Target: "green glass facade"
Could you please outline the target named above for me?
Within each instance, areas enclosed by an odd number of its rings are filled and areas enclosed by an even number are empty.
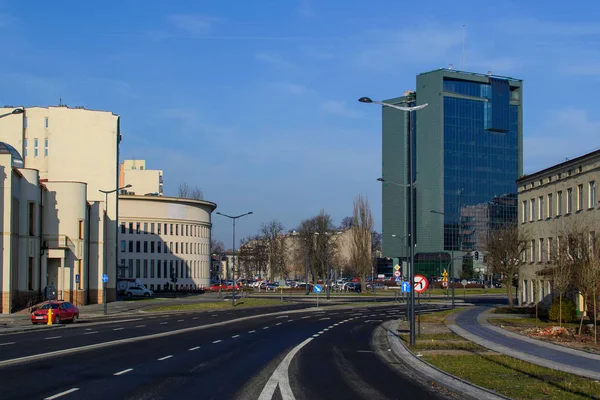
[[[487,236],[487,231],[497,225],[516,221],[517,211],[516,196],[517,190],[516,181],[522,174],[522,80],[440,69],[417,76],[417,91],[410,96],[385,101],[394,103],[429,104],[426,108],[415,112],[412,119],[415,134],[416,200],[414,209],[416,253],[433,253],[443,251],[465,251],[481,249]],[[386,181],[383,187],[383,254],[388,257],[407,257],[406,241],[398,240],[407,234],[406,188],[402,186],[408,183],[406,164],[407,157],[407,117],[405,112],[383,108],[383,176]],[[455,267],[460,268],[460,263],[455,262]]]

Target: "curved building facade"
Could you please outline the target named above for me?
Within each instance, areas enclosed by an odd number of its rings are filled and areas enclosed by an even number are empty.
[[[153,290],[194,290],[208,285],[210,281],[210,263],[211,216],[217,205],[208,201],[159,196],[119,195],[119,240],[117,276],[121,280],[136,280]]]

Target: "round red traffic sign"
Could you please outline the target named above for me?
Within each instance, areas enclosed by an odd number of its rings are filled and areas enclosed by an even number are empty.
[[[394,274],[396,277],[400,277],[401,276],[401,272],[399,271],[395,271]]]
[[[414,275],[414,291],[418,293],[424,292],[428,287],[428,281],[426,277],[422,275]]]

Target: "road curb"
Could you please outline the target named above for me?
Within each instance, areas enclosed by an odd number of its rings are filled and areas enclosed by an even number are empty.
[[[479,386],[443,371],[422,359],[414,355],[404,344],[393,327],[398,323],[398,319],[384,323],[383,327],[387,332],[388,341],[393,354],[416,373],[427,377],[448,390],[470,400],[510,400],[510,398],[499,394],[493,391]]]

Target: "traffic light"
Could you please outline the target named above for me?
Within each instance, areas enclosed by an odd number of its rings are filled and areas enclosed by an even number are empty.
[[[480,252],[476,251],[474,253],[474,260],[479,260],[479,253]]]

